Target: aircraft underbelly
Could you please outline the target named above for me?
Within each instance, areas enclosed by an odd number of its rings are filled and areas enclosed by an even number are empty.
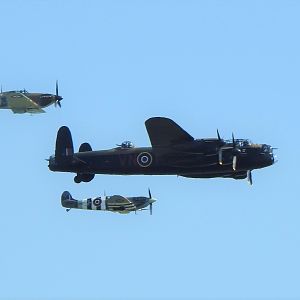
[[[180,166],[164,165],[150,166],[146,168],[140,167],[112,167],[114,166],[104,168],[100,166],[93,169],[86,169],[84,173],[108,174],[125,175],[135,175],[133,174],[140,175],[168,175],[191,174],[225,174],[233,172],[232,165],[219,165],[218,162],[210,165],[194,166]],[[243,168],[239,170],[244,170]]]
[[[190,172],[201,172],[208,173],[217,171],[220,172],[227,172],[232,167],[225,164],[221,166],[217,163],[216,158],[211,158],[208,160],[198,159],[194,161],[192,160],[183,160],[169,161],[163,158],[156,156],[149,152],[145,151],[131,156],[127,155],[118,155],[91,157],[86,157],[80,156],[77,163],[75,162],[73,166],[68,166],[72,168],[64,171],[68,171],[80,173],[103,174],[122,174],[126,175],[135,174],[179,174],[183,172],[187,173]]]
[[[233,169],[232,158],[229,158],[220,165],[218,160],[218,156],[214,153],[206,155],[196,154],[191,154],[183,156],[175,155],[159,155],[146,148],[139,151],[128,153],[122,153],[108,154],[101,152],[97,155],[84,152],[76,155],[71,164],[67,163],[65,166],[61,165],[51,167],[51,170],[55,171],[72,172],[80,174],[101,174],[124,175],[188,175],[200,177],[200,176],[207,177],[225,176],[239,172],[244,172],[248,170],[253,169],[241,159],[238,160],[236,172]]]

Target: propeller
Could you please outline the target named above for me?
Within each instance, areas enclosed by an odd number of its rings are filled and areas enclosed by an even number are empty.
[[[221,139],[218,129],[217,130],[217,136],[219,141],[221,141]]]
[[[219,164],[222,165],[223,163],[223,149],[225,149],[224,147],[220,147],[218,154]],[[219,141],[220,141],[222,140],[219,133],[219,131],[217,128],[217,136]]]
[[[150,201],[149,205],[150,215],[152,215],[152,206],[153,202],[151,201]],[[149,200],[153,200],[152,199],[152,197],[151,193],[150,188],[148,188]]]
[[[56,80],[56,87],[55,102],[55,106],[56,106],[58,105],[61,109],[61,105],[60,101],[64,98],[60,96],[59,97],[58,90],[58,80]]]
[[[233,158],[232,163],[232,167],[234,171],[236,170],[237,166],[237,157],[240,153],[241,151],[237,146],[234,136],[233,132],[232,135],[232,146],[223,146],[219,148],[218,155],[219,164],[222,165],[223,163],[223,150],[224,150],[232,149]],[[217,131],[218,139],[221,140],[218,130]]]
[[[251,170],[248,170],[247,173],[247,179],[250,185],[254,184],[253,183],[252,178],[252,174]]]
[[[236,171],[237,161],[237,157],[235,154],[233,157],[232,167],[234,171]]]
[[[233,156],[232,167],[235,172],[237,168],[237,157],[240,153],[241,151],[237,146],[234,136],[233,132],[232,134],[232,138],[233,150],[232,149]]]

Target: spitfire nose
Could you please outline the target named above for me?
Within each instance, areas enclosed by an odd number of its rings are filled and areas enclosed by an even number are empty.
[[[153,203],[157,201],[158,200],[154,198],[150,198],[152,199],[149,199],[149,203]]]
[[[57,97],[56,95],[56,100],[60,101],[64,98],[63,97],[58,95]]]

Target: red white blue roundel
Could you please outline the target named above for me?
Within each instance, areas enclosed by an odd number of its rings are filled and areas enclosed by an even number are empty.
[[[146,167],[150,166],[153,160],[152,155],[150,153],[146,152],[141,152],[137,157],[137,163],[142,167]]]
[[[100,206],[101,204],[101,199],[97,198],[93,200],[93,204],[96,206]]]

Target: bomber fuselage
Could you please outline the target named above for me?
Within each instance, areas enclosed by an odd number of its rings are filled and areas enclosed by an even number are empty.
[[[169,147],[158,147],[154,148],[150,147],[123,149],[119,147],[109,150],[91,151],[74,153],[74,155],[64,162],[56,160],[54,156],[50,157],[49,164],[50,170],[55,171],[94,174],[111,174],[130,175],[134,174],[163,175],[181,175],[189,177],[216,177],[222,175],[231,175],[234,179],[234,175],[251,170],[265,167],[274,164],[274,157],[270,146],[263,144],[248,144],[239,148],[240,150],[235,171],[232,167],[232,152],[227,149],[223,149],[223,161],[221,165],[219,162],[219,149],[227,145],[230,147],[230,143],[227,144],[214,139],[202,139],[180,145]]]
[[[199,178],[227,177],[237,179],[247,178],[252,185],[252,170],[269,166],[274,163],[273,147],[265,144],[254,144],[245,139],[235,139],[232,135],[232,140],[228,141],[221,138],[217,131],[218,138],[200,139],[195,139],[169,118],[155,117],[148,119],[145,123],[152,147],[135,148],[131,142],[127,141],[115,148],[107,150],[93,151],[88,143],[81,144],[79,152],[75,153],[71,133],[68,127],[62,126],[58,131],[56,141],[55,154],[49,158],[49,169],[53,171],[70,172],[78,173],[73,180],[77,183],[91,181],[96,174],[144,175],[177,175],[186,177]]]

